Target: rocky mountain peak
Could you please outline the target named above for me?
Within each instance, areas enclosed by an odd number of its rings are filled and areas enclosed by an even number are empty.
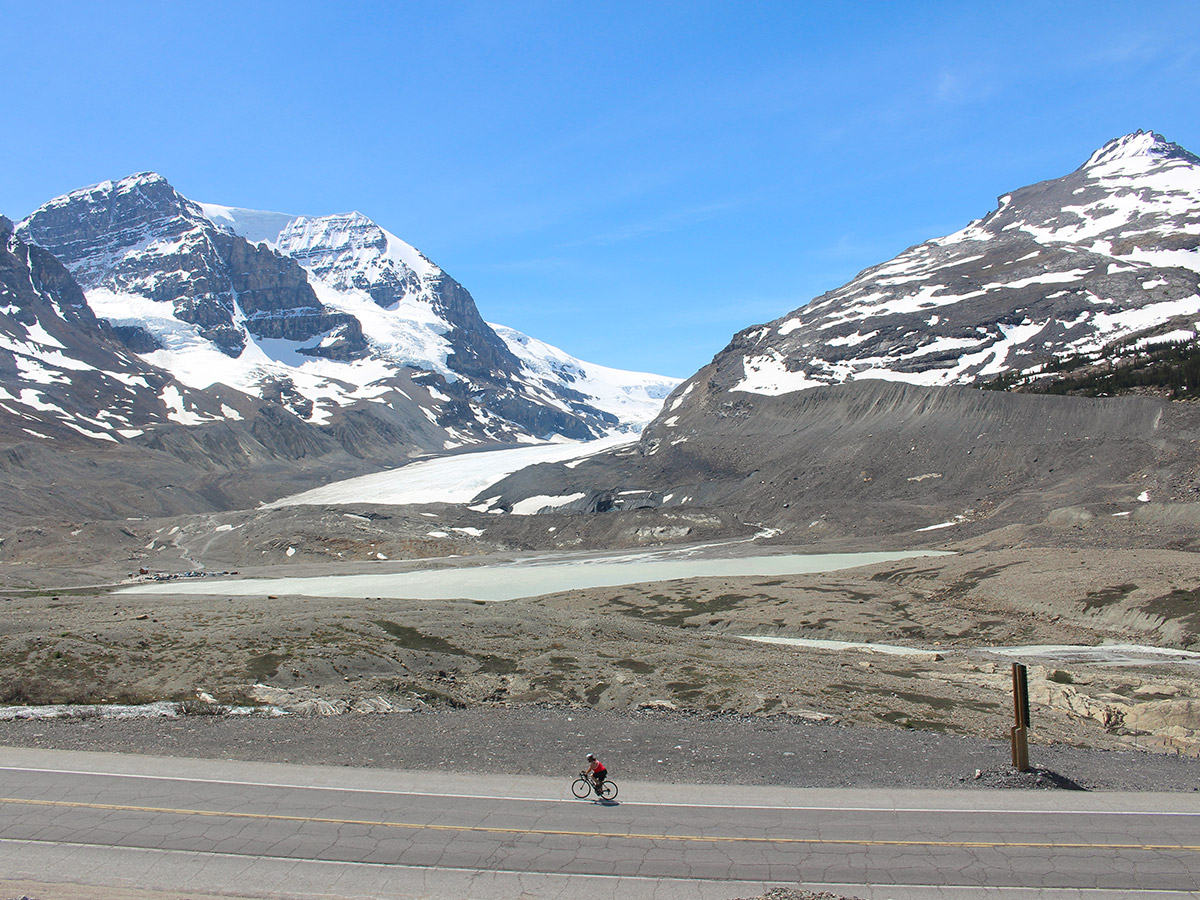
[[[442,271],[414,248],[382,228],[362,213],[355,212],[317,217],[299,216],[288,223],[278,235],[276,245],[280,251],[294,258],[323,281],[341,289],[355,288],[367,291],[379,306],[393,308],[406,299],[421,293],[426,281],[440,275]]]
[[[1127,160],[1179,160],[1196,165],[1200,165],[1200,158],[1177,144],[1167,141],[1161,134],[1140,130],[1111,140],[1093,154],[1080,168],[1084,170],[1109,165]]]
[[[106,181],[70,192],[46,203],[18,225],[25,239],[49,250],[66,263],[85,290],[100,286],[108,280],[121,259],[132,252],[160,252],[174,238],[206,221],[200,208],[177,192],[164,178],[156,173],[146,172],[131,175],[118,181]]]
[[[105,316],[119,326],[119,334],[139,353],[153,352],[179,342],[183,324],[192,334],[184,340],[209,342],[227,356],[238,358],[252,337],[303,342],[324,336],[320,346],[303,348],[313,354],[348,358],[362,355],[366,348],[357,321],[325,308],[314,294],[303,269],[294,261],[214,226],[200,205],[184,197],[157,173],[141,173],[68,193],[43,205],[17,226],[24,238],[46,249],[63,262]],[[134,308],[144,309],[146,301],[163,308],[153,314],[157,325],[147,329],[145,313],[132,314]]]

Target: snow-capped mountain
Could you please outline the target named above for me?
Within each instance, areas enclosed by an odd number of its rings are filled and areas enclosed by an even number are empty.
[[[933,386],[988,382],[1003,374],[1025,373],[1036,377],[1047,364],[1073,354],[1089,355],[1117,342],[1152,343],[1195,339],[1200,307],[1200,158],[1157,135],[1140,131],[1108,142],[1073,173],[1005,194],[994,212],[953,234],[917,245],[773,322],[742,331],[717,359],[717,384],[731,391],[777,394],[853,380],[878,379]]]
[[[302,345],[320,338],[308,351],[309,355],[343,359],[361,357],[367,349],[356,321],[321,305],[299,265],[216,228],[197,205],[176,192],[160,175],[145,173],[114,182],[106,182],[59,197],[42,206],[17,226],[23,239],[47,249],[66,264],[85,291],[94,310],[121,328],[134,350],[174,349],[186,332],[231,358],[238,358],[254,338],[279,339]],[[144,307],[122,317],[122,306],[137,301],[153,303],[154,317],[143,326]]]
[[[549,404],[588,416],[590,407],[614,417],[608,430],[636,430],[656,416],[666,395],[679,383],[680,379],[607,367],[577,359],[560,349],[502,325],[483,322],[469,293],[424,255],[359,212],[321,217],[307,217],[201,204],[212,221],[251,240],[264,243],[302,263],[323,300],[358,317],[374,343],[393,361],[450,377],[499,367],[514,372],[514,379]],[[364,294],[379,308],[363,307]]]
[[[481,317],[470,294],[423,255],[361,214],[307,217],[193,202],[179,194],[160,175],[144,173],[75,191],[46,203],[17,226],[21,237],[59,256],[84,288],[89,306],[141,358],[198,390],[222,383],[251,397],[281,403],[301,418],[316,424],[329,423],[345,410],[372,406],[416,410],[442,434],[437,446],[492,441],[534,440],[553,434],[582,439],[639,426],[653,416],[652,393],[664,396],[677,381],[590,366],[536,341],[545,358],[516,353]],[[549,377],[546,372],[573,368],[599,373],[593,397],[590,380]],[[631,401],[613,403],[623,391]]]
[[[92,313],[82,290],[67,270],[47,250],[27,244],[14,234],[13,223],[0,215],[0,415],[6,432],[16,438],[55,439],[77,435],[114,444],[139,436],[149,427],[242,419],[251,407],[243,396],[231,391],[227,397],[190,389],[164,371],[147,364],[125,346],[114,331]]]

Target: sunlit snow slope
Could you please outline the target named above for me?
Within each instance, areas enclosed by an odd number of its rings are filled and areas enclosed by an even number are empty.
[[[582,459],[612,448],[632,443],[636,438],[626,435],[614,435],[591,442],[559,442],[521,448],[473,452],[413,463],[396,469],[346,480],[284,498],[269,504],[267,508],[300,505],[336,505],[350,503],[394,504],[445,503],[467,503],[490,486],[517,471],[539,463],[558,462]],[[538,507],[553,506],[555,501],[569,498],[548,498]]]

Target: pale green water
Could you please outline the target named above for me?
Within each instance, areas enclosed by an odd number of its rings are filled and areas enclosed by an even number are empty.
[[[503,601],[570,590],[638,584],[698,577],[772,576],[818,573],[916,557],[947,555],[938,551],[922,551],[740,556],[736,558],[704,556],[708,547],[569,558],[557,556],[484,566],[430,569],[382,574],[363,574],[221,580],[212,579],[148,584],[124,589],[122,593],[217,595],[231,596],[292,595],[328,598],[467,599],[485,601]]]

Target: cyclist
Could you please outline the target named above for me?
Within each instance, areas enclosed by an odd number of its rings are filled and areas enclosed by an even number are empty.
[[[601,788],[608,773],[606,767],[596,757],[592,752],[586,753],[586,759],[588,763],[587,767],[581,774],[591,779],[596,792],[597,796],[601,796]]]

